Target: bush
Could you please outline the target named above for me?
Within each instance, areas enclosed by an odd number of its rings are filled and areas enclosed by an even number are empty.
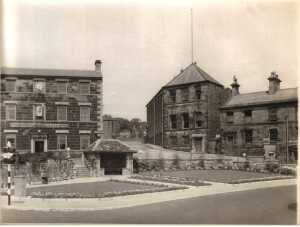
[[[172,163],[172,166],[176,169],[180,169],[179,158],[178,154],[176,153]]]
[[[297,174],[295,169],[293,169],[286,167],[281,167],[279,170],[280,173],[284,175],[287,175],[296,176]]]
[[[278,172],[279,166],[279,164],[275,163],[267,163],[266,166],[266,170],[270,172],[274,173]]]

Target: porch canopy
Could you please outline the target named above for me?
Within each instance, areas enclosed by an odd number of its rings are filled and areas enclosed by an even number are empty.
[[[137,153],[137,151],[135,150],[133,150],[127,145],[121,141],[116,139],[98,139],[87,147],[83,152],[86,153],[126,153],[124,154],[133,153]]]

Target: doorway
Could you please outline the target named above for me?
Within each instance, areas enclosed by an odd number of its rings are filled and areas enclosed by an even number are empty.
[[[122,169],[126,167],[126,155],[124,154],[114,154],[109,153],[105,154],[101,154],[100,164],[101,168],[104,168],[104,174],[107,175],[121,175],[122,173]]]
[[[195,139],[194,137],[194,142],[195,152],[200,153],[202,152],[203,148],[203,138],[201,137],[196,137]]]
[[[34,152],[37,153],[43,153],[44,151],[44,140],[35,140],[34,143]]]

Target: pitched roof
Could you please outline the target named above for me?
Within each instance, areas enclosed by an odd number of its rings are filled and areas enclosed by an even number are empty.
[[[23,68],[19,68],[1,67],[1,75],[25,76],[30,76],[30,77],[34,76],[43,77],[55,76],[60,77],[88,77],[97,78],[102,77],[102,76],[101,72],[99,72],[92,70],[75,70],[55,69],[41,69]]]
[[[253,105],[260,105],[264,104],[281,103],[294,101],[298,101],[297,90],[297,88],[290,88],[286,89],[281,89],[276,92],[277,93],[271,94],[270,95],[267,91],[250,93],[235,95],[237,96],[233,96],[220,108],[224,108],[239,107]]]
[[[212,77],[206,73],[206,72],[196,65],[196,63],[192,63],[182,71],[167,84],[164,86],[166,87],[184,84],[194,83],[199,82],[208,81],[214,83],[221,86],[224,86]]]
[[[134,153],[138,151],[136,151],[131,149],[131,148],[121,141],[116,139],[98,139],[93,143],[89,145],[85,152],[103,152],[122,153]]]

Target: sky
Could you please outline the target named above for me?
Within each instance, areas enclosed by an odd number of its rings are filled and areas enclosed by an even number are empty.
[[[276,71],[282,81],[281,88],[296,87],[299,71],[298,46],[299,4],[295,1],[264,0],[208,1],[155,1],[87,0],[83,1],[75,0],[4,0],[2,10],[2,48],[3,66],[14,67],[94,70],[94,60],[99,59],[103,60],[104,102],[104,113],[117,117],[146,119],[146,105],[158,90],[192,62],[191,51],[191,7],[193,11],[193,45],[194,59],[200,67],[226,87],[230,86],[234,74],[238,77],[241,93],[260,91],[268,89],[268,77],[271,71]]]

